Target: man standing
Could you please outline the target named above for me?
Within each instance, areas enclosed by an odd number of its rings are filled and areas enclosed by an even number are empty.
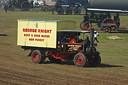
[[[96,40],[98,43],[99,41],[97,39],[97,36],[99,36],[98,32],[95,32],[94,35],[94,42]]]
[[[7,13],[8,7],[5,3],[4,7],[5,13]]]

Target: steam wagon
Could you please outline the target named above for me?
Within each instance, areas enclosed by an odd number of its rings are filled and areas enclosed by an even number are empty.
[[[18,20],[18,30],[17,45],[21,46],[23,49],[27,50],[31,50],[30,55],[33,63],[44,63],[46,58],[47,58],[52,62],[61,63],[61,61],[69,61],[69,60],[73,61],[75,65],[79,67],[83,67],[88,65],[95,66],[99,66],[101,62],[100,53],[95,49],[96,44],[94,44],[93,37],[94,31],[93,27],[90,31],[76,30],[75,29],[75,22],[70,21],[52,20],[35,20],[31,19],[27,20],[28,19],[21,19],[23,20]],[[81,35],[81,40],[80,38]],[[87,36],[89,37],[84,37]],[[70,30],[71,29],[73,30]],[[86,35],[87,34],[89,35]]]

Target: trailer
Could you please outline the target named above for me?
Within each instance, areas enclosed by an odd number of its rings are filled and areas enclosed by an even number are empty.
[[[95,49],[96,44],[94,44],[93,38],[94,34],[94,30],[93,27],[90,31],[76,30],[75,29],[75,22],[70,21],[54,20],[35,20],[31,19],[27,20],[28,19],[21,19],[23,20],[18,20],[18,32],[17,41],[17,45],[22,47],[25,50],[31,50],[30,54],[31,58],[34,63],[44,63],[46,58],[47,58],[52,62],[61,63],[61,61],[73,61],[76,66],[80,67],[89,66],[87,65],[95,66],[99,66],[101,62],[101,60],[100,53]],[[85,37],[89,32],[90,34],[90,39]],[[82,39],[78,38],[82,35],[83,36]],[[71,29],[73,30],[70,30]]]

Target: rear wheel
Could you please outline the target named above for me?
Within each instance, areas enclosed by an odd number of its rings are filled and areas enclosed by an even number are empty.
[[[34,50],[31,55],[32,61],[35,63],[39,63],[37,64],[42,63],[43,63],[45,59],[44,53],[43,55],[40,50]]]
[[[87,58],[84,54],[80,53],[79,53],[75,55],[74,58],[74,64],[79,67],[82,67],[87,66]]]

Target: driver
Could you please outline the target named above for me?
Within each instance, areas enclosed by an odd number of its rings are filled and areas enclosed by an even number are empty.
[[[70,39],[71,38],[69,38],[67,33],[64,33],[63,38],[62,36],[61,42],[66,43],[68,43]]]

